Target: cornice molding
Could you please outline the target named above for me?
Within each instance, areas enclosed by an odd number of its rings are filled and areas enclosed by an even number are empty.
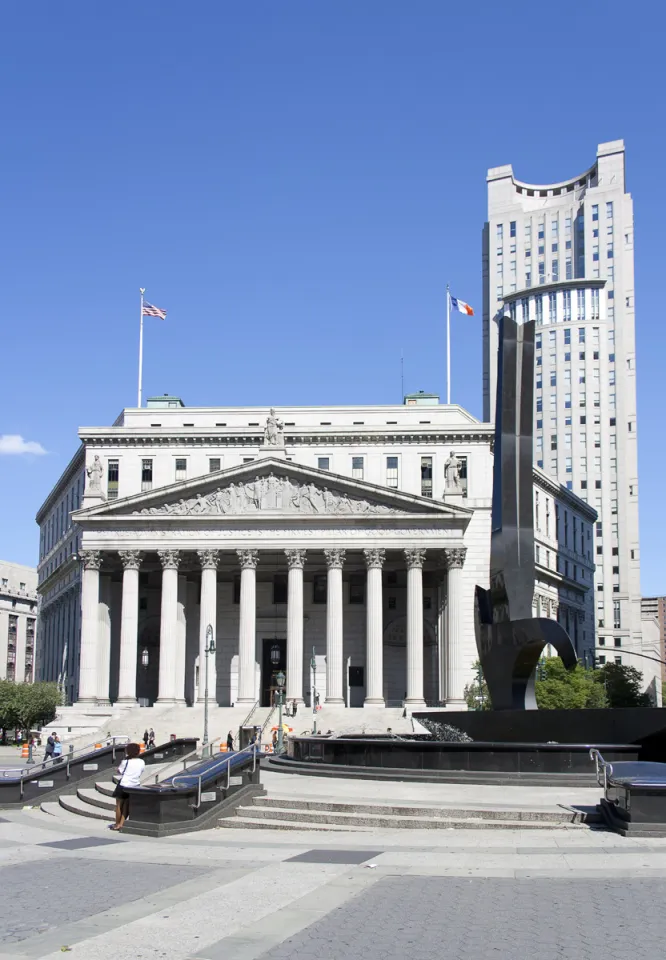
[[[460,429],[443,428],[426,431],[403,428],[395,431],[380,430],[376,431],[313,431],[305,433],[285,434],[285,446],[299,448],[305,446],[321,447],[334,446],[384,445],[457,444],[494,444],[494,428],[488,423]],[[117,447],[145,449],[166,447],[219,448],[263,449],[263,436],[258,433],[246,433],[232,434],[227,431],[189,429],[185,430],[171,429],[146,431],[139,434],[126,432],[121,428],[102,428],[81,435],[82,442],[89,448]]]

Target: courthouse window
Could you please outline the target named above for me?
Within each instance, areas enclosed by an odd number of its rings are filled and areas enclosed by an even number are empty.
[[[356,479],[364,479],[364,457],[352,457],[352,477]]]
[[[365,583],[366,579],[364,574],[355,573],[350,575],[349,582],[349,600],[350,604],[363,604],[365,597]]]
[[[153,463],[152,459],[142,459],[141,482],[141,490],[144,491],[152,489],[153,479]]]
[[[283,604],[287,603],[288,585],[288,581],[287,574],[275,574],[273,578],[273,604]]]
[[[398,456],[390,456],[386,458],[386,483],[387,487],[398,488]]]
[[[327,574],[318,574],[314,576],[313,583],[313,604],[326,604],[327,600]]]
[[[186,459],[182,458],[175,458],[175,480],[180,481],[185,480],[187,475],[187,463]]]
[[[319,469],[328,471],[330,468],[330,457],[319,457],[317,464]]]
[[[433,494],[432,476],[433,464],[433,458],[429,456],[421,457],[421,496],[432,498]]]
[[[118,498],[119,465],[119,461],[116,459],[109,459],[107,466],[107,499],[111,500]]]
[[[221,468],[221,458],[209,458],[209,471],[210,473],[219,471]]]

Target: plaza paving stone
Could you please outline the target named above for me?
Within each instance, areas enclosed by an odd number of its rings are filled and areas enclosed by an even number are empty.
[[[581,960],[652,960],[662,954],[666,925],[661,909],[653,908],[666,897],[666,881],[630,879],[582,880],[539,880],[388,877],[322,919],[262,955],[262,960],[347,960],[351,957],[362,957],[366,960],[478,960],[482,957],[503,960],[561,960],[565,956]]]
[[[307,830],[257,832],[235,828],[165,838],[113,837],[101,823],[58,819],[35,809],[2,811],[8,822],[0,824],[0,861],[5,897],[0,912],[0,960],[56,960],[67,954],[74,960],[331,960],[352,957],[388,960],[504,960],[580,958],[584,960],[641,960],[661,956],[666,930],[660,904],[666,892],[666,840],[623,838],[600,829],[490,830],[441,831],[377,829],[321,835]],[[361,795],[358,786],[298,781],[298,792]],[[522,801],[540,808],[575,799],[534,790],[523,793]],[[390,790],[390,801],[415,799],[413,784]],[[458,795],[430,793],[426,799],[432,803],[460,802]],[[292,778],[282,777],[283,791]]]
[[[56,928],[66,923],[79,920],[194,878],[207,872],[204,867],[179,865],[167,867],[155,864],[102,862],[68,857],[43,860],[37,863],[17,864],[4,868],[2,872],[3,896],[0,900],[0,944],[13,943]]]

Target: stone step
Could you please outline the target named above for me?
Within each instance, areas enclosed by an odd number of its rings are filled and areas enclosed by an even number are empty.
[[[547,822],[551,824],[583,822],[589,815],[595,820],[595,812],[560,810],[536,810],[512,808],[458,808],[442,806],[405,806],[390,804],[368,804],[349,801],[338,802],[282,797],[261,796],[253,798],[253,805],[259,807],[281,808],[322,813],[337,813],[348,814],[455,819],[473,819]]]
[[[529,829],[533,830],[556,829],[586,829],[583,825],[560,822],[528,821],[516,819],[488,819],[468,817],[416,816],[403,816],[376,814],[346,813],[255,806],[240,806],[237,815],[245,820],[277,820],[296,823],[302,826],[314,824],[344,827],[358,827],[388,829],[448,829],[452,828],[481,829]]]
[[[116,785],[113,781],[106,781],[102,782],[95,782],[95,790],[100,794],[106,797],[113,797],[113,795]]]
[[[275,811],[275,819],[256,819],[240,815],[218,819],[218,826],[227,829],[279,830],[290,831],[337,832],[366,832],[363,828],[354,826],[342,827],[327,824],[290,822],[279,818],[279,811]]]
[[[107,829],[109,821],[93,820],[90,819],[84,820],[80,814],[70,812],[64,808],[56,801],[45,801],[40,804],[40,807],[29,812],[37,818],[38,817],[51,820],[56,819],[62,824],[66,824],[79,832],[83,831],[88,832],[98,829],[104,831]]]
[[[79,787],[76,792],[77,797],[84,802],[98,808],[115,814],[115,800],[107,795],[100,793],[95,789]]]
[[[113,822],[114,816],[112,812],[93,805],[82,799],[76,795],[65,795],[58,798],[59,805],[67,811],[78,815],[108,822]]]

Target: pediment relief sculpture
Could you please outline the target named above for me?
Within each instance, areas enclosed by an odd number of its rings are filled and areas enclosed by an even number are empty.
[[[310,515],[380,515],[397,514],[401,512],[382,504],[336,492],[308,483],[301,483],[271,474],[247,482],[230,484],[208,493],[171,503],[161,504],[135,511],[134,515],[171,516],[243,515],[266,511]]]

